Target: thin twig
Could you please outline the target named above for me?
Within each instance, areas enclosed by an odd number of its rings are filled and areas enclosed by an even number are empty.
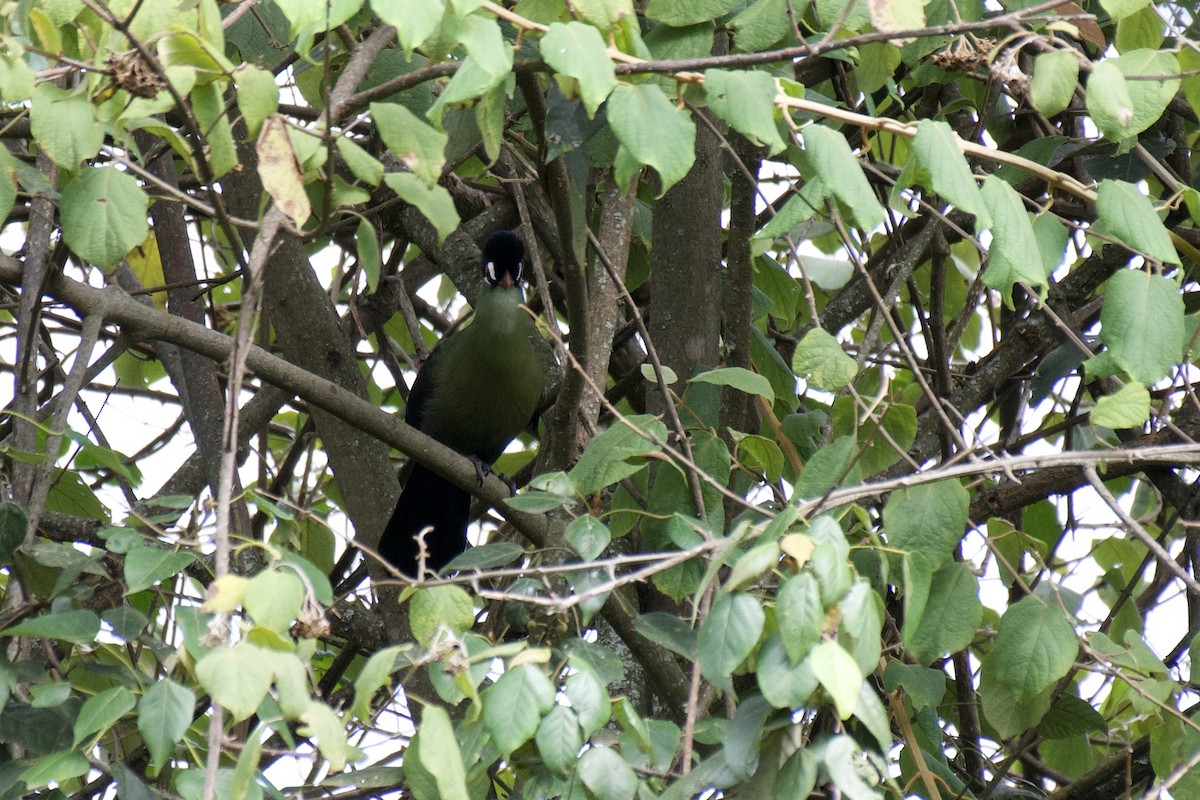
[[[1152,536],[1126,511],[1109,491],[1100,478],[1094,465],[1086,464],[1083,469],[1088,482],[1101,498],[1118,517],[1128,530],[1132,533],[1154,554],[1160,565],[1172,573],[1181,580],[1193,596],[1200,597],[1200,583],[1173,559],[1162,545]]]

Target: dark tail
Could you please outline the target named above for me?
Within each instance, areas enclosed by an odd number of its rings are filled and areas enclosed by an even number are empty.
[[[433,529],[424,535],[426,554],[426,569],[438,571],[466,549],[471,495],[436,473],[415,463],[379,544],[379,554],[400,571],[409,576],[417,576],[419,547],[417,536],[428,527]]]

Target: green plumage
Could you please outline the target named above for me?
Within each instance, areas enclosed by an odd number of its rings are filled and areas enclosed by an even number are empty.
[[[518,236],[506,230],[492,235],[484,246],[482,257],[485,282],[476,301],[474,316],[467,326],[443,339],[421,368],[413,384],[405,414],[406,422],[482,465],[492,465],[511,441],[531,424],[544,390],[545,378],[534,343],[536,328],[524,307],[519,286],[524,248]],[[423,537],[425,568],[438,571],[467,547],[470,494],[429,469],[415,463],[379,545],[380,555],[403,573],[416,576],[423,552],[417,538]]]

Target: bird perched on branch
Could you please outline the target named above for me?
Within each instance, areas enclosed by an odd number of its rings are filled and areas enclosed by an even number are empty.
[[[442,339],[421,367],[412,386],[405,413],[406,423],[475,461],[480,482],[510,442],[533,422],[546,380],[534,343],[536,331],[530,316],[522,307],[523,298],[520,287],[525,249],[521,239],[512,231],[498,231],[488,238],[480,254],[484,283],[475,303],[474,315],[466,327]],[[471,494],[435,472],[415,462],[379,544],[379,554],[407,576],[418,577],[420,547],[417,537],[424,532],[426,570],[437,571],[466,549]]]

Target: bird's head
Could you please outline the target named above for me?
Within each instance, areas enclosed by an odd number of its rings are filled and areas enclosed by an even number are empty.
[[[483,246],[481,259],[484,277],[489,285],[494,287],[511,288],[521,280],[525,250],[522,240],[512,231],[502,230],[491,234]]]

